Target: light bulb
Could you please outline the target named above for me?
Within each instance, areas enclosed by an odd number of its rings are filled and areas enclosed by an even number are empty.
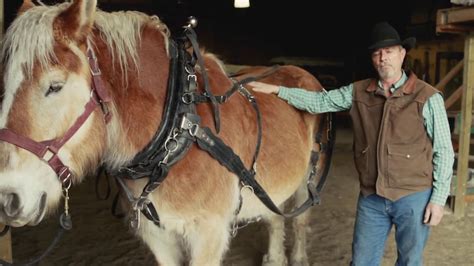
[[[237,8],[246,8],[250,7],[250,0],[234,0],[234,7]]]

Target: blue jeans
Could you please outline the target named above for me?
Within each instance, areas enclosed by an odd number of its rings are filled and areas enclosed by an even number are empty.
[[[395,238],[397,246],[397,260],[395,265],[399,266],[412,265],[422,265],[423,250],[427,241],[429,234],[429,227],[423,223],[424,212],[431,195],[431,189],[411,194],[400,199],[394,202],[374,194],[365,197],[361,195],[359,196],[352,248],[352,260],[351,265],[358,266],[380,266],[386,241],[392,226],[395,225]]]

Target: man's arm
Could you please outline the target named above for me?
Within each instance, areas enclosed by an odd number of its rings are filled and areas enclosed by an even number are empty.
[[[430,202],[427,206],[425,212],[424,223],[433,226],[437,225],[440,222],[444,212],[444,206],[449,195],[452,175],[453,171],[454,155],[451,139],[451,135],[448,121],[443,99],[441,95],[438,93],[429,98],[423,110],[423,115],[425,119],[425,125],[427,132],[433,143],[433,190]]]
[[[271,84],[254,81],[253,82],[249,82],[248,85],[252,86],[254,91],[269,94],[278,94],[279,90],[279,86]]]
[[[306,111],[314,114],[321,113],[342,111],[349,109],[352,105],[352,98],[353,86],[352,84],[328,91],[324,90],[316,92],[317,91],[311,91],[300,88],[290,88],[259,82],[250,82],[249,85],[252,86],[254,91],[269,94],[277,94],[282,99],[286,100],[291,105],[298,109]]]

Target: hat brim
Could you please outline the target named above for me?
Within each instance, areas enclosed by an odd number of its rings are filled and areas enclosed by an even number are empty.
[[[410,37],[406,39],[402,41],[401,41],[397,39],[391,39],[380,41],[368,47],[369,50],[372,51],[382,48],[398,45],[402,45],[407,51],[415,47],[416,43],[416,38],[414,37]]]

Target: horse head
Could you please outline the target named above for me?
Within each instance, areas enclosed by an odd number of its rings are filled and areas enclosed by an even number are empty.
[[[0,118],[1,137],[0,148],[0,222],[14,226],[37,225],[45,215],[56,208],[62,197],[62,188],[68,188],[71,183],[77,183],[91,169],[97,168],[106,143],[105,124],[100,108],[90,108],[91,96],[91,73],[86,51],[88,47],[88,36],[92,30],[97,0],[79,0],[50,7],[32,4],[30,0],[25,0],[17,17],[7,31],[5,37],[2,56],[4,67],[3,80],[4,84]],[[90,111],[87,117],[83,115],[89,107]],[[79,117],[84,117],[83,123],[78,123]],[[64,171],[67,171],[67,176],[62,176]],[[26,150],[24,146],[32,148]]]

